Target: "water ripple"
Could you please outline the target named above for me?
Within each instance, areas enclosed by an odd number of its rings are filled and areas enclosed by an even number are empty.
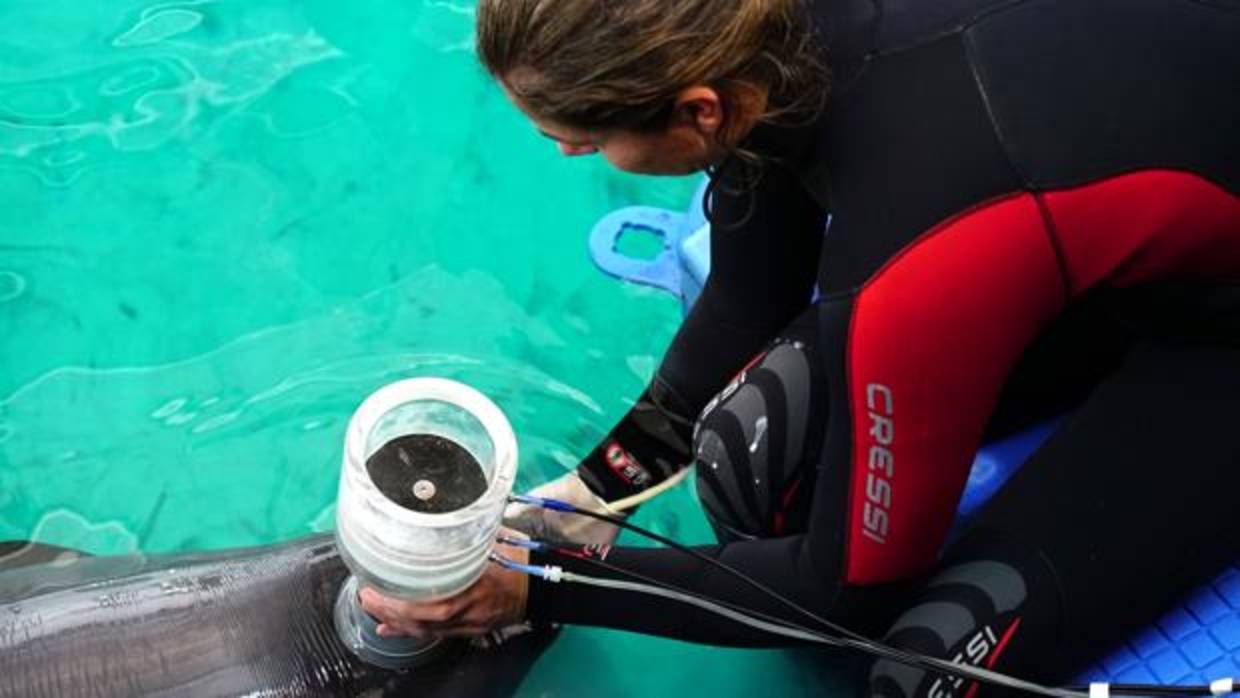
[[[50,169],[62,169],[81,162],[87,158],[87,152],[80,150],[73,150],[67,149],[60,152],[54,152],[50,153],[43,158],[42,163]]]
[[[62,85],[51,85],[36,84],[0,90],[0,115],[7,111],[9,118],[20,120],[51,120],[62,119],[79,110],[82,104],[72,90]]]
[[[118,555],[137,552],[138,548],[137,536],[119,521],[107,521],[96,523],[72,510],[62,508],[46,512],[34,527],[31,539],[41,543],[50,544],[98,555]]]
[[[243,414],[239,411],[233,411],[205,419],[201,422],[193,427],[191,431],[194,434],[201,434],[221,428],[237,420]]]
[[[184,8],[199,3],[183,2],[147,8],[134,23],[107,42],[111,50],[102,54],[96,42],[84,38],[80,46],[63,52],[56,60],[33,63],[23,72],[6,71],[0,78],[0,167],[34,172],[48,186],[67,187],[98,162],[110,159],[105,149],[127,153],[152,151],[179,137],[210,133],[210,126],[266,98],[275,87],[307,66],[345,56],[291,10],[265,16],[266,31],[259,33],[245,22],[245,14],[211,16],[217,25],[233,24],[230,41],[200,39],[192,32],[207,19],[207,11]],[[295,101],[314,105],[311,115],[298,117],[296,128],[271,128],[283,137],[303,136],[334,122],[357,105],[339,79],[330,78],[314,92],[313,99]],[[272,119],[269,108],[259,110],[259,118]],[[354,64],[348,74],[356,77],[359,67]],[[21,13],[5,20],[21,21]]]
[[[113,45],[117,47],[137,46],[157,43],[174,36],[188,32],[202,23],[204,16],[198,12],[178,8],[164,10],[151,13],[145,13],[137,25],[127,31],[113,41]]]
[[[138,65],[127,69],[124,69],[118,74],[105,79],[99,86],[98,92],[101,97],[120,97],[132,92],[154,85],[160,80],[161,72],[155,67],[151,65]]]
[[[316,316],[247,333],[214,350],[178,362],[122,368],[59,367],[29,381],[0,401],[4,421],[21,430],[5,444],[4,457],[21,482],[41,482],[41,508],[74,507],[91,491],[90,503],[96,516],[142,522],[162,497],[176,510],[204,510],[199,500],[206,491],[230,505],[196,515],[193,531],[140,532],[144,546],[177,547],[238,539],[239,531],[255,540],[270,540],[304,531],[334,496],[344,427],[348,417],[367,394],[387,383],[417,375],[441,376],[471,384],[492,398],[505,411],[519,435],[521,459],[517,486],[524,489],[565,471],[607,431],[619,401],[610,401],[611,415],[587,390],[562,378],[574,374],[573,365],[543,368],[515,357],[524,355],[512,338],[559,347],[563,341],[523,308],[498,297],[489,306],[459,305],[460,297],[488,295],[492,282],[474,272],[457,276],[429,267]],[[399,337],[420,336],[424,346],[459,346],[465,350],[450,353],[404,348]],[[436,338],[436,333],[451,328],[451,338]],[[465,342],[458,334],[463,327],[471,328]]]
[[[0,271],[0,303],[13,300],[21,296],[24,292],[27,286],[26,278],[16,272],[5,270]]]
[[[465,52],[472,52],[475,44],[474,33],[475,8],[466,4],[439,0],[423,0],[425,6],[440,12],[428,13],[423,17],[423,25],[414,29],[414,36],[428,43],[442,53]]]
[[[151,417],[158,420],[162,420],[180,411],[189,401],[185,398],[175,398],[164,404],[151,413]]]

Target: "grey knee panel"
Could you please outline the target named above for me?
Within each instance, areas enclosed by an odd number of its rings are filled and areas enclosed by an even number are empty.
[[[811,358],[804,342],[781,339],[749,366],[706,406],[695,427],[693,449],[699,499],[717,531],[723,538],[753,538],[779,534],[781,512],[788,507],[789,489],[806,468],[807,436],[810,432],[813,379]]]

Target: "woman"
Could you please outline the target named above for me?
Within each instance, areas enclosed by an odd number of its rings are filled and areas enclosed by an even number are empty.
[[[926,3],[861,0],[480,0],[478,54],[514,103],[565,155],[601,154],[619,169],[654,174],[711,171],[712,275],[645,394],[576,473],[539,490],[580,504],[624,498],[694,464],[701,498],[724,543],[702,550],[821,614],[872,632],[886,628],[892,644],[1043,680],[1056,681],[1240,550],[1240,535],[1227,506],[1201,506],[1206,497],[1240,485],[1240,442],[1231,423],[1240,405],[1240,140],[1233,129],[1240,120],[1240,14],[1233,3],[1180,0],[960,0]],[[367,606],[396,633],[467,633],[519,618],[601,625],[719,644],[774,645],[779,639],[673,602],[613,591],[548,584],[495,569],[463,596],[430,605],[403,604],[365,593]],[[1071,417],[955,543],[944,545],[969,464],[981,440],[1072,408]],[[607,562],[705,595],[796,620],[780,604],[673,550],[613,548]],[[964,686],[881,663],[870,678],[874,694],[946,694]],[[513,513],[555,534],[566,522],[528,510]],[[598,527],[570,532],[577,538],[607,541],[615,532]]]

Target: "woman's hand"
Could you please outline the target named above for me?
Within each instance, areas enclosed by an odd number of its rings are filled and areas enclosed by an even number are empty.
[[[504,514],[504,524],[535,539],[586,544],[613,544],[618,535],[620,529],[611,523],[575,514],[558,512],[523,503],[508,504]],[[574,471],[530,490],[530,495],[563,501],[582,509],[625,517],[625,513],[612,510],[602,499],[592,492]]]
[[[359,595],[363,608],[381,622],[376,632],[385,637],[412,636],[419,637],[473,637],[520,622],[524,619],[529,579],[526,574],[507,570],[491,562],[477,582],[456,596],[429,602],[415,602],[384,596],[372,588],[364,588]],[[522,565],[528,563],[528,550],[497,544],[494,551]]]

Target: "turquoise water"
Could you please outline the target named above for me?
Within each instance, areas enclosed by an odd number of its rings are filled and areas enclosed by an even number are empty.
[[[695,181],[636,179],[612,171],[596,158],[566,160],[530,129],[481,73],[472,57],[472,2],[427,0],[181,0],[11,0],[0,7],[0,268],[0,539],[30,538],[104,554],[209,549],[267,543],[331,528],[344,426],[357,403],[380,385],[417,374],[465,380],[494,398],[513,420],[521,447],[519,487],[526,488],[571,468],[625,411],[650,376],[679,319],[675,299],[606,279],[587,262],[584,235],[597,217],[623,204],[685,205]],[[601,630],[571,628],[534,670],[520,695],[573,695],[808,693],[823,690],[817,670],[785,653],[713,649]],[[710,538],[687,486],[640,512],[640,521],[685,541]]]

